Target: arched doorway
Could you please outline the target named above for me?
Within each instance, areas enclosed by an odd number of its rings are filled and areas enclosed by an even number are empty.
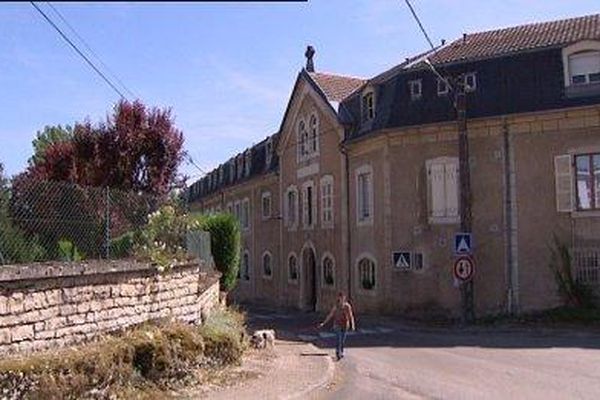
[[[316,311],[317,299],[316,255],[314,251],[311,247],[306,247],[302,254],[302,267],[303,271],[302,282],[303,293],[302,300],[303,301],[302,308],[311,311]]]

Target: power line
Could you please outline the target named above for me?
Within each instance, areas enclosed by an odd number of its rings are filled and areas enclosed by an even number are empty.
[[[416,12],[412,6],[409,0],[405,0],[405,4],[406,3],[419,27],[425,38],[429,44],[432,50],[434,56],[437,52],[437,48],[435,47]],[[425,63],[437,77],[445,83],[451,91],[455,90],[452,84],[446,77],[442,76],[430,61],[428,57],[425,57],[424,61]]]
[[[98,75],[100,75],[105,82],[123,99],[126,99],[122,92],[97,68],[91,60],[82,52],[79,49],[62,31],[36,4],[31,0],[30,3],[42,16],[60,35],[86,62]]]
[[[112,69],[105,63],[102,60],[99,56],[91,47],[87,42],[68,21],[60,11],[50,2],[45,2],[52,10],[69,29],[79,40],[85,47],[96,59],[104,68],[120,85],[133,99],[138,97],[129,89]]]
[[[435,51],[435,47],[429,36],[423,26],[419,18],[411,4],[409,0],[405,0],[405,2],[409,8],[413,16],[420,28],[423,34],[433,50]]]

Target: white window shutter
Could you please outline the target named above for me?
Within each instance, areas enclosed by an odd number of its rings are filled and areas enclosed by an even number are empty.
[[[446,216],[452,217],[454,216],[458,216],[459,201],[458,190],[458,165],[454,161],[449,163],[445,164],[445,200]]]
[[[558,212],[569,212],[573,211],[573,179],[571,155],[565,155],[555,156],[554,160],[555,172],[556,203]]]
[[[434,163],[430,165],[429,177],[431,184],[431,217],[441,217],[445,216],[446,209],[445,200],[445,169],[443,164]]]

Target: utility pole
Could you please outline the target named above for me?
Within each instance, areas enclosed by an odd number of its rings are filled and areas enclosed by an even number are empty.
[[[472,233],[472,218],[470,172],[468,135],[467,134],[465,81],[463,75],[459,75],[454,83],[455,103],[457,114],[458,144],[459,163],[460,201],[460,226],[463,233]],[[460,287],[461,295],[462,321],[467,324],[474,322],[475,317],[474,312],[474,295],[473,280],[471,279],[462,283]]]

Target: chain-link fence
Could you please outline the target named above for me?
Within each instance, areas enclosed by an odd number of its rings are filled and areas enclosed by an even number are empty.
[[[128,256],[134,236],[147,222],[148,215],[156,210],[165,202],[166,198],[116,189],[83,187],[66,182],[27,180],[14,180],[11,185],[0,189],[0,264],[13,264],[37,261],[60,260],[74,261],[78,259],[103,258],[119,258]]]

